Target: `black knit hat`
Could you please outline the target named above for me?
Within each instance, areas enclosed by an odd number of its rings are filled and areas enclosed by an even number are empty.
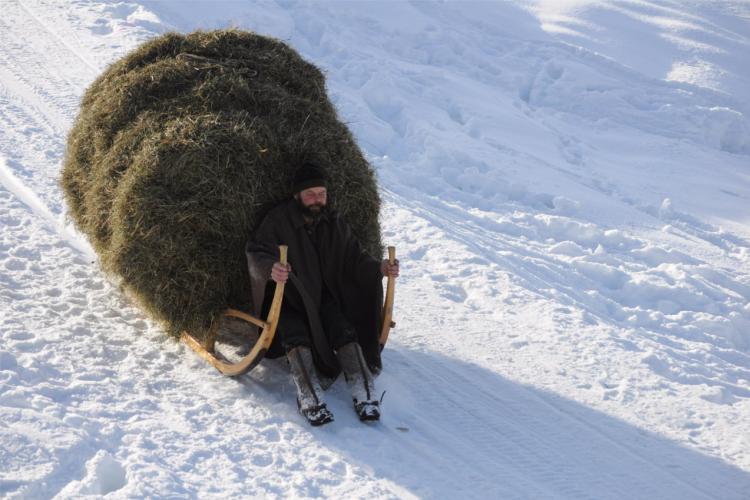
[[[296,171],[293,182],[293,192],[297,193],[303,190],[313,187],[327,187],[327,183],[328,177],[325,171],[319,166],[310,162],[306,162]]]

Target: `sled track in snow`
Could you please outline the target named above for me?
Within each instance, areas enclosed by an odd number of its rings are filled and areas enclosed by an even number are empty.
[[[28,114],[33,117],[44,116],[44,121],[54,128],[55,134],[62,135],[69,127],[78,107],[78,101],[82,95],[88,82],[79,77],[87,72],[92,79],[100,71],[71,47],[67,42],[44,22],[23,2],[16,0],[4,5],[4,15],[0,23],[0,40],[3,44],[4,49],[0,55],[0,66],[3,70],[3,81],[13,80],[18,84],[6,90],[17,94],[13,100],[17,102],[22,102],[32,111]],[[36,35],[32,40],[23,35],[32,31]],[[23,126],[29,122],[19,122]],[[85,68],[84,72],[80,71],[81,66]]]
[[[99,68],[84,57],[77,51],[73,49],[65,39],[59,35],[51,28],[38,16],[31,9],[24,0],[16,0],[19,6],[39,25],[50,35],[67,49],[69,53],[73,55],[81,62],[93,71],[95,74],[99,72]]]
[[[94,258],[90,248],[75,231],[64,223],[62,212],[62,197],[57,183],[66,132],[73,120],[86,82],[80,78],[82,74],[95,75],[98,70],[56,33],[22,1],[12,1],[4,4],[4,14],[0,22],[0,44],[5,48],[0,53],[0,150],[12,154],[10,158],[0,158],[0,182],[35,214],[44,220],[71,245],[88,257]],[[25,35],[31,32],[36,34],[32,39]]]
[[[394,352],[390,364],[404,391],[413,399],[411,414],[387,407],[385,421],[407,421],[412,430],[399,440],[406,443],[397,453],[417,466],[424,455],[419,444],[440,442],[444,463],[438,466],[431,457],[422,474],[430,475],[430,468],[456,471],[453,477],[435,476],[436,491],[461,491],[462,483],[453,479],[462,478],[471,483],[475,495],[499,498],[627,498],[635,491],[650,498],[739,498],[732,487],[701,484],[701,475],[706,466],[696,454],[687,452],[688,458],[681,457],[680,447],[631,427],[627,424],[551,395],[488,375],[482,368],[418,354],[408,360],[409,353]],[[740,470],[728,472],[727,482],[746,480]],[[715,477],[727,474],[718,464]],[[489,386],[481,381],[497,381],[497,386]]]
[[[677,331],[667,328],[667,319],[659,323],[630,323],[624,319],[633,312],[626,312],[627,298],[618,297],[618,291],[588,275],[579,268],[557,261],[549,252],[549,244],[543,243],[544,233],[534,234],[535,227],[512,226],[508,224],[499,228],[464,211],[435,202],[419,203],[393,192],[385,191],[386,199],[392,199],[395,205],[407,208],[414,215],[429,222],[446,233],[448,237],[467,247],[471,252],[488,261],[498,264],[512,275],[512,279],[526,289],[549,300],[585,311],[601,323],[638,332],[643,348],[655,346],[670,353],[670,358],[682,364],[687,373],[694,373],[708,384],[720,385],[738,397],[750,397],[748,390],[712,373],[704,374],[699,367],[710,366],[719,373],[729,374],[729,379],[750,379],[750,367],[740,360],[748,358],[741,351],[734,356],[735,348],[725,338],[706,332],[687,333],[692,319],[683,319]],[[750,278],[746,275],[737,276],[727,269],[716,269],[712,275],[704,276],[701,271],[702,262],[696,260],[682,264],[689,270],[695,269],[699,287],[693,293],[699,297],[716,295],[715,302],[726,312],[717,314],[716,329],[721,326],[720,320],[736,315],[750,319],[739,298],[750,292],[743,280]],[[630,249],[621,250],[613,249],[611,255],[626,267],[640,267],[658,275],[657,265],[630,253]],[[628,244],[647,245],[645,240],[631,238]],[[658,310],[655,303],[643,303],[644,308]],[[686,277],[685,284],[694,286],[696,280]],[[447,277],[460,282],[463,276]],[[586,293],[594,289],[597,294]],[[518,237],[527,233],[528,238]]]

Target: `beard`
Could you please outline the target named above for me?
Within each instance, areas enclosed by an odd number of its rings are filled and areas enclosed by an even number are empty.
[[[327,212],[327,205],[319,203],[315,203],[308,205],[304,205],[301,200],[297,199],[297,203],[300,209],[304,216],[313,220],[313,221],[317,221],[321,216]]]

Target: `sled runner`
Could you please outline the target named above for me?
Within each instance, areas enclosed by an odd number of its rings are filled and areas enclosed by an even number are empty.
[[[234,363],[216,349],[218,331],[213,327],[205,342],[201,342],[187,332],[182,333],[180,340],[184,343],[223,374],[229,376],[239,376],[252,370],[263,358],[272,344],[276,331],[282,305],[285,283],[276,283],[273,297],[267,318],[263,320],[241,311],[234,309],[227,309],[222,315],[238,319],[259,327],[261,332],[248,352]],[[395,283],[395,279],[389,276],[387,280],[386,291],[382,313],[382,323],[379,340],[381,351],[387,341],[389,330],[396,326],[392,319]],[[281,263],[286,265],[287,257],[287,245],[279,246]],[[388,247],[389,259],[392,264],[395,260],[395,247]]]

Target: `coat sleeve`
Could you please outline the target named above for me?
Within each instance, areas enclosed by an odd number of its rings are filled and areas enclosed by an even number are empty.
[[[246,242],[245,251],[249,272],[251,279],[261,279],[265,281],[270,279],[272,265],[279,260],[279,254],[276,235],[268,218],[266,218]]]
[[[273,264],[279,260],[278,239],[273,225],[267,216],[259,227],[246,241],[245,251],[251,287],[253,313],[258,316],[261,311],[266,285],[271,278],[271,271]]]
[[[338,218],[339,231],[345,244],[344,265],[345,272],[350,276],[354,276],[358,285],[363,286],[367,286],[383,278],[380,268],[381,261],[376,259],[363,250],[359,241],[354,235],[347,223],[340,218]]]

